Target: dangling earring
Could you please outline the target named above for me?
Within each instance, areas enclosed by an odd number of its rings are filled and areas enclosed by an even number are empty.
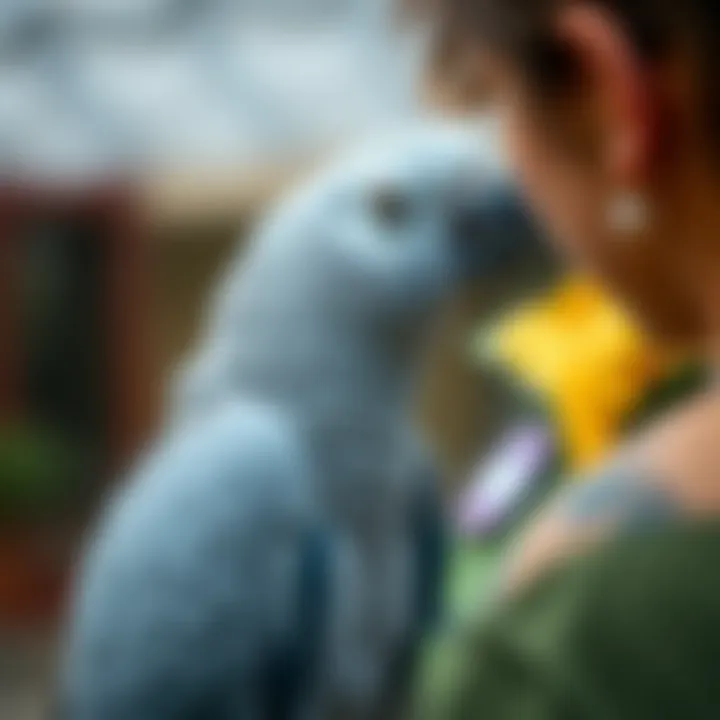
[[[627,237],[636,235],[647,227],[649,220],[649,210],[645,200],[638,192],[624,191],[619,191],[609,201],[606,212],[606,220],[609,229],[620,236]]]

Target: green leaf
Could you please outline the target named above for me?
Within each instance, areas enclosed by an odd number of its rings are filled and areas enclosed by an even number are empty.
[[[26,517],[51,510],[68,499],[76,488],[80,475],[79,454],[71,443],[54,433],[36,428],[21,426],[0,427],[0,515],[7,517]]]

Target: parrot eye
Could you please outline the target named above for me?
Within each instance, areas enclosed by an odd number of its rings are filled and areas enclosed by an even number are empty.
[[[401,225],[409,217],[411,210],[409,201],[406,195],[397,189],[384,187],[380,189],[375,190],[371,197],[371,205],[374,216],[386,227],[395,227]]]

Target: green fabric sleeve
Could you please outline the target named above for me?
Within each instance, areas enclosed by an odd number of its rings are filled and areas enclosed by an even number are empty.
[[[560,720],[564,718],[597,718],[618,720],[720,718],[720,524],[684,526],[636,536],[624,536],[545,575],[523,593],[492,608],[465,638],[461,665],[451,686],[436,703],[425,705],[419,716],[436,720]]]

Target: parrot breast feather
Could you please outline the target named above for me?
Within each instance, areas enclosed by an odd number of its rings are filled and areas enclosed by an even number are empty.
[[[289,639],[299,640],[299,610],[298,579],[305,562],[302,548],[311,547],[316,526],[310,467],[289,421],[268,408],[238,402],[217,410],[160,442],[144,461],[135,476],[111,503],[81,574],[69,657],[65,699],[73,719],[167,720],[171,718],[244,716],[261,701],[258,690],[268,676],[288,684],[288,668],[273,674],[268,669]],[[290,648],[282,659],[287,667]]]

